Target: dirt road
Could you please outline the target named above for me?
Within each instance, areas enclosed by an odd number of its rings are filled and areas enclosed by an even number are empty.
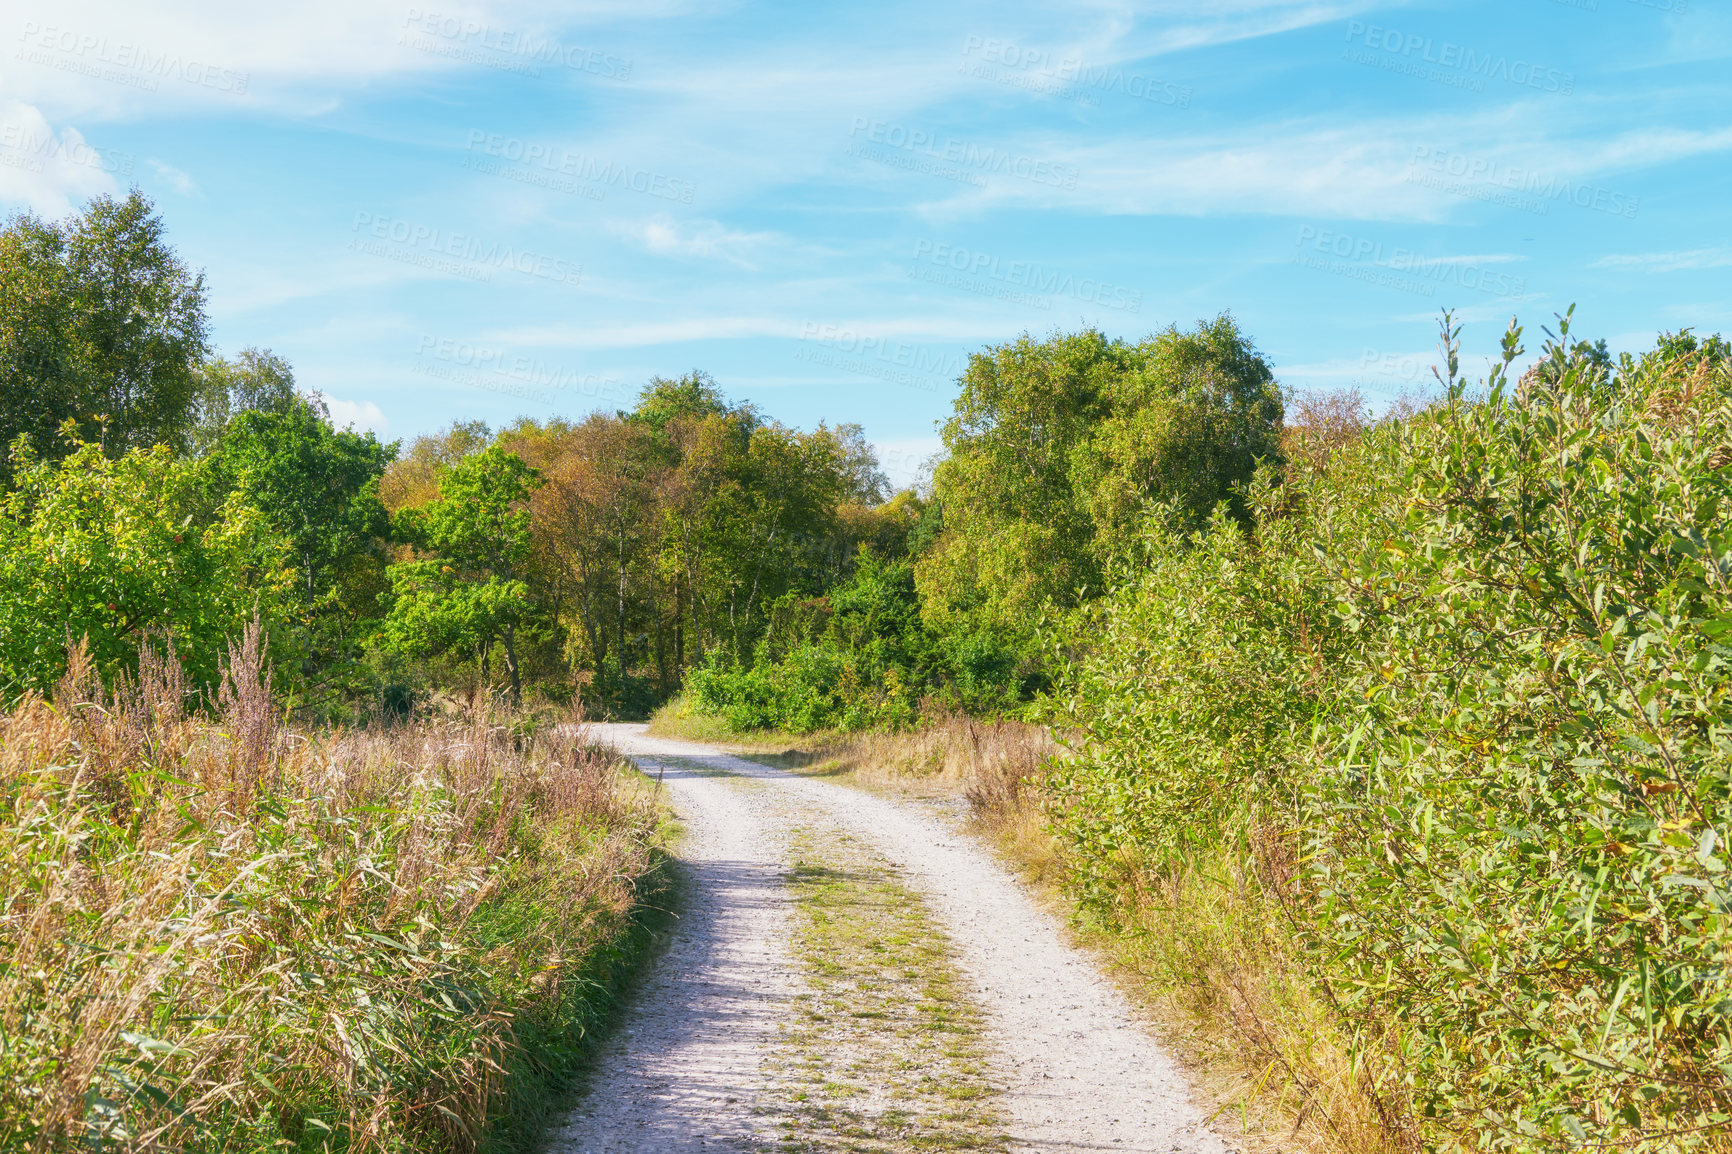
[[[965,1148],[1044,1152],[1102,1150],[1225,1154],[1176,1065],[1137,1022],[1130,1006],[1087,955],[1067,945],[1062,929],[982,847],[937,814],[849,788],[787,773],[701,745],[646,736],[641,725],[614,724],[595,729],[652,776],[659,774],[685,827],[686,906],[675,940],[648,976],[555,1149],[565,1154],[644,1154],[708,1150]],[[836,909],[869,911],[926,929],[852,934]],[[848,893],[857,894],[854,906],[826,906]],[[980,1080],[959,1089],[964,1073]]]

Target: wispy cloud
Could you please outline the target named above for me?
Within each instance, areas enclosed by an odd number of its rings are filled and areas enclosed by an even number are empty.
[[[350,401],[326,396],[324,400],[334,424],[340,428],[358,428],[382,435],[389,428],[389,423],[380,407],[371,401]]]
[[[1611,254],[1601,257],[1590,263],[1589,267],[1635,269],[1654,272],[1666,272],[1690,269],[1708,269],[1732,266],[1732,245],[1713,248],[1634,254]]]
[[[18,205],[48,216],[64,216],[76,201],[117,190],[118,181],[130,178],[133,160],[128,154],[94,148],[76,128],[67,127],[56,132],[38,108],[18,100],[0,101],[0,204]]]
[[[159,176],[163,177],[175,191],[183,195],[193,195],[196,191],[196,184],[191,176],[175,166],[154,158],[149,158],[149,163]]]
[[[716,220],[678,221],[664,212],[642,221],[616,224],[615,231],[639,244],[650,253],[661,256],[685,256],[722,260],[744,269],[755,270],[758,266],[748,255],[778,241],[774,234],[766,232],[747,232],[729,229]]]
[[[1565,211],[1580,184],[1691,158],[1732,151],[1732,126],[1697,129],[1653,128],[1601,137],[1589,124],[1561,121],[1554,134],[1536,133],[1520,102],[1471,114],[1369,118],[1347,122],[1319,117],[1244,125],[1224,132],[1122,136],[1078,146],[1057,135],[1026,135],[1003,146],[1006,153],[1048,156],[1077,170],[1074,190],[1030,181],[996,179],[937,200],[951,214],[981,212],[1000,204],[1024,203],[1135,215],[1302,215],[1328,219],[1440,222],[1460,215],[1475,202],[1460,190],[1477,182],[1491,192],[1506,187]],[[1427,180],[1438,159],[1446,178],[1458,168],[1476,174],[1467,179]]]
[[[755,316],[695,317],[676,320],[605,325],[557,325],[523,326],[494,330],[484,335],[486,340],[530,346],[586,349],[627,348],[696,341],[807,337],[819,329],[820,322],[799,317]],[[897,317],[822,321],[821,326],[828,330],[870,335],[880,338],[912,338],[971,341],[1005,334],[1006,324],[993,318],[955,318],[940,316],[903,316]]]

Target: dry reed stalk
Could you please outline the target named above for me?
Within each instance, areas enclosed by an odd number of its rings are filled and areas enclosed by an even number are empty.
[[[138,675],[105,692],[76,646],[54,707],[31,697],[0,718],[0,1104],[0,1148],[45,1151],[96,1140],[128,1149],[231,1149],[235,1133],[299,1141],[332,1126],[350,1149],[474,1149],[503,1094],[517,1017],[534,1005],[554,1014],[576,988],[565,981],[632,908],[634,882],[650,866],[655,815],[648,798],[630,796],[607,756],[565,734],[513,740],[500,726],[297,734],[279,732],[256,630],[231,649],[217,725],[186,712],[187,693],[172,646],[150,647]],[[498,943],[471,923],[501,904],[528,910],[525,931]]]

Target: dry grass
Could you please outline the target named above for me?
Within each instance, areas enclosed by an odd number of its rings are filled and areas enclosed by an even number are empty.
[[[192,714],[173,654],[146,656],[138,677],[105,693],[78,659],[52,703],[28,697],[0,720],[0,1149],[45,1151],[96,1145],[125,1150],[462,1149],[524,1143],[544,1099],[558,1092],[628,966],[635,905],[657,862],[655,806],[609,760],[568,729],[526,739],[481,717],[466,725],[302,734],[279,727],[254,636],[233,650],[215,719]]]

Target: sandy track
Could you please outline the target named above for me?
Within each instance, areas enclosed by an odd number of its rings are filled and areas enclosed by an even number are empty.
[[[583,1103],[554,1145],[563,1154],[765,1149],[775,1138],[753,1125],[770,1092],[761,1068],[793,989],[780,830],[801,813],[847,829],[894,863],[944,925],[983,1012],[1013,1149],[1034,1152],[1105,1150],[1223,1154],[1229,1148],[1206,1128],[1180,1069],[1137,1022],[1130,1006],[1088,956],[1068,945],[1062,929],[980,845],[935,818],[893,801],[774,769],[698,744],[647,737],[641,725],[597,725],[597,738],[612,742],[652,775],[659,770],[689,834],[681,850],[690,880],[687,912],[673,944],[647,980],[604,1058]]]

